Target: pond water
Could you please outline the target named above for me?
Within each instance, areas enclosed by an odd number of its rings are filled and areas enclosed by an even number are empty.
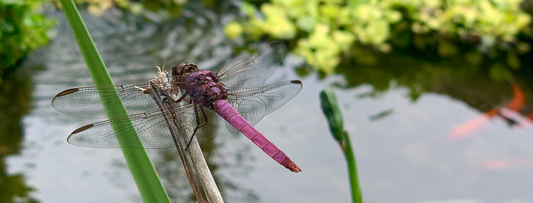
[[[364,202],[532,202],[533,196],[529,189],[533,182],[533,135],[533,127],[509,127],[503,116],[495,116],[459,139],[450,139],[450,133],[466,122],[478,119],[486,112],[512,99],[514,93],[511,84],[504,82],[485,84],[467,74],[436,74],[440,82],[430,83],[417,82],[430,80],[422,73],[433,72],[420,66],[417,72],[403,63],[391,64],[378,70],[387,72],[390,77],[378,78],[370,73],[373,68],[356,66],[324,79],[314,72],[302,76],[294,69],[304,63],[301,59],[289,53],[271,81],[301,79],[304,85],[303,90],[286,105],[264,118],[256,127],[298,164],[303,171],[295,174],[278,165],[242,135],[232,135],[222,128],[217,136],[203,145],[208,155],[208,159],[227,202],[351,202],[346,163],[339,147],[333,139],[321,110],[318,95],[322,88],[334,86],[356,154]],[[34,189],[28,195],[40,202],[141,202],[136,186],[125,163],[120,149],[98,149],[70,146],[65,139],[76,128],[98,120],[72,118],[55,111],[49,104],[54,95],[70,87],[91,85],[92,81],[69,27],[61,13],[52,12],[60,21],[56,38],[50,45],[33,53],[18,71],[5,83],[25,87],[11,93],[3,92],[4,100],[32,109],[26,114],[20,110],[20,132],[13,131],[8,143],[17,147],[2,157],[6,168],[3,178],[20,180],[0,188],[16,187],[25,190]],[[154,78],[156,65],[161,66],[164,60],[171,65],[181,61],[197,62],[198,67],[212,69],[234,56],[234,42],[227,41],[223,34],[223,24],[236,16],[207,11],[201,16],[186,12],[179,21],[162,25],[152,25],[134,17],[125,17],[121,22],[110,16],[100,18],[89,15],[83,16],[116,85]],[[191,192],[174,149],[147,150],[173,202],[191,202]],[[530,89],[533,85],[525,82],[531,75],[516,78],[524,92],[526,103],[532,98]],[[406,87],[407,82],[426,90],[414,97],[412,88]],[[12,95],[25,95],[33,100],[29,103],[19,101],[25,97]],[[403,78],[395,73],[402,72],[414,75]],[[445,72],[449,69],[438,69],[438,73]],[[515,117],[525,118],[515,113]]]

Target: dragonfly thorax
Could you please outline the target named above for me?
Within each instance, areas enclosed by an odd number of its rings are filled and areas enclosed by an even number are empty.
[[[228,95],[226,90],[220,82],[218,76],[214,75],[211,71],[200,71],[189,74],[186,79],[186,85],[185,89],[194,102],[195,103],[208,108],[212,108],[213,106],[212,104],[218,100],[224,99],[223,100],[227,99]]]

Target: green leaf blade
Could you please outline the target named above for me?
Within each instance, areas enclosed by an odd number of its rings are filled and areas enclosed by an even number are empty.
[[[97,50],[91,37],[85,25],[82,20],[80,15],[72,0],[60,0],[62,6],[73,31],[74,35],[91,74],[91,75],[96,86],[105,85],[113,85],[111,78],[100,55]],[[122,151],[139,190],[141,196],[144,202],[171,202],[160,181],[156,172],[144,149],[122,147]],[[134,128],[130,122],[126,124],[111,124],[114,130],[121,146],[127,142],[141,142],[137,135],[134,136],[121,133],[116,129]],[[102,100],[104,107],[109,118],[114,118],[128,115],[124,105],[114,105],[113,108],[109,108],[110,104],[116,101],[108,101]],[[100,98],[111,96],[108,94],[118,94],[117,92],[107,93],[100,92]],[[130,139],[135,136],[138,139]]]

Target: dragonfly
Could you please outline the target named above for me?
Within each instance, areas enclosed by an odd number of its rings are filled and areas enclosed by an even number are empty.
[[[93,123],[74,130],[67,138],[68,143],[78,146],[100,148],[117,148],[121,147],[144,148],[167,148],[174,147],[174,141],[163,114],[168,112],[158,106],[155,101],[148,93],[153,88],[150,84],[159,84],[155,87],[161,90],[158,94],[161,102],[171,106],[172,112],[180,117],[173,122],[179,122],[180,126],[186,126],[195,130],[190,131],[179,129],[179,135],[191,140],[194,136],[199,140],[209,139],[216,134],[218,127],[218,119],[223,118],[230,133],[242,133],[276,162],[293,172],[302,171],[288,156],[253,127],[266,115],[276,110],[285,104],[299,93],[303,86],[300,80],[285,81],[270,85],[265,85],[266,80],[272,75],[284,57],[285,49],[282,43],[274,42],[261,47],[254,54],[242,56],[223,65],[216,71],[201,70],[193,63],[181,63],[173,67],[170,76],[164,69],[160,69],[155,79],[130,84],[86,87],[79,87],[65,90],[57,94],[52,101],[52,105],[57,111],[73,116],[87,118],[108,118],[109,120]],[[131,121],[133,128],[124,128],[114,129],[131,134],[134,129],[141,140],[141,145],[136,142],[119,143],[112,125]],[[106,103],[112,106],[121,104],[117,100],[122,101],[129,115],[123,117],[109,118],[107,114],[102,103]]]

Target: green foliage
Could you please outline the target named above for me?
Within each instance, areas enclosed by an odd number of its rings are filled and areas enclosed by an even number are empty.
[[[342,150],[347,162],[351,188],[352,198],[352,202],[357,203],[362,203],[362,195],[359,184],[358,180],[358,176],[355,157],[354,153],[348,133],[343,128],[344,125],[342,115],[335,94],[331,89],[325,89],[320,92],[320,97],[321,105],[323,112],[326,116],[332,134],[334,138],[338,143]]]
[[[55,25],[55,21],[46,18],[38,12],[41,6],[41,0],[11,0],[9,1],[0,1],[0,77],[2,77],[4,70],[13,66],[30,52],[36,48],[45,44],[48,43],[49,39],[48,31]]]
[[[296,40],[294,52],[304,57],[309,64],[326,73],[332,73],[342,60],[341,55],[346,58],[353,57],[360,61],[361,57],[353,51],[359,47],[373,47],[377,53],[388,53],[394,48],[413,48],[430,51],[443,57],[459,56],[474,51],[479,50],[488,57],[497,58],[499,52],[504,52],[517,48],[512,54],[521,54],[529,51],[529,44],[519,40],[517,36],[529,34],[530,15],[520,10],[520,0],[432,0],[425,1],[411,0],[375,0],[371,1],[321,0],[274,0],[260,4],[257,8],[255,4],[243,2],[241,6],[241,11],[248,19],[230,23],[234,28],[236,23],[241,25],[244,34],[248,39],[256,40],[265,35],[278,39]],[[511,56],[507,65],[515,68],[519,66]],[[231,37],[235,38],[235,31]]]
[[[86,6],[89,13],[99,16],[104,14],[106,10],[114,7],[134,14],[143,16],[155,21],[159,21],[165,19],[171,19],[178,18],[181,16],[184,5],[188,0],[160,0],[156,1],[150,0],[133,1],[125,0],[75,0],[76,4]]]
[[[21,121],[31,109],[33,100],[32,96],[33,88],[33,84],[32,75],[27,71],[19,73],[6,75],[0,90],[0,124],[0,202],[6,203],[15,202],[35,203],[40,202],[34,197],[35,188],[28,184],[28,177],[23,173],[14,173],[9,171],[8,157],[16,156],[20,156],[23,146],[25,134],[23,124]]]
[[[234,22],[229,24],[224,28],[224,32],[227,37],[231,39],[237,38],[237,37],[241,35],[243,30],[242,31],[242,26],[239,24]]]

